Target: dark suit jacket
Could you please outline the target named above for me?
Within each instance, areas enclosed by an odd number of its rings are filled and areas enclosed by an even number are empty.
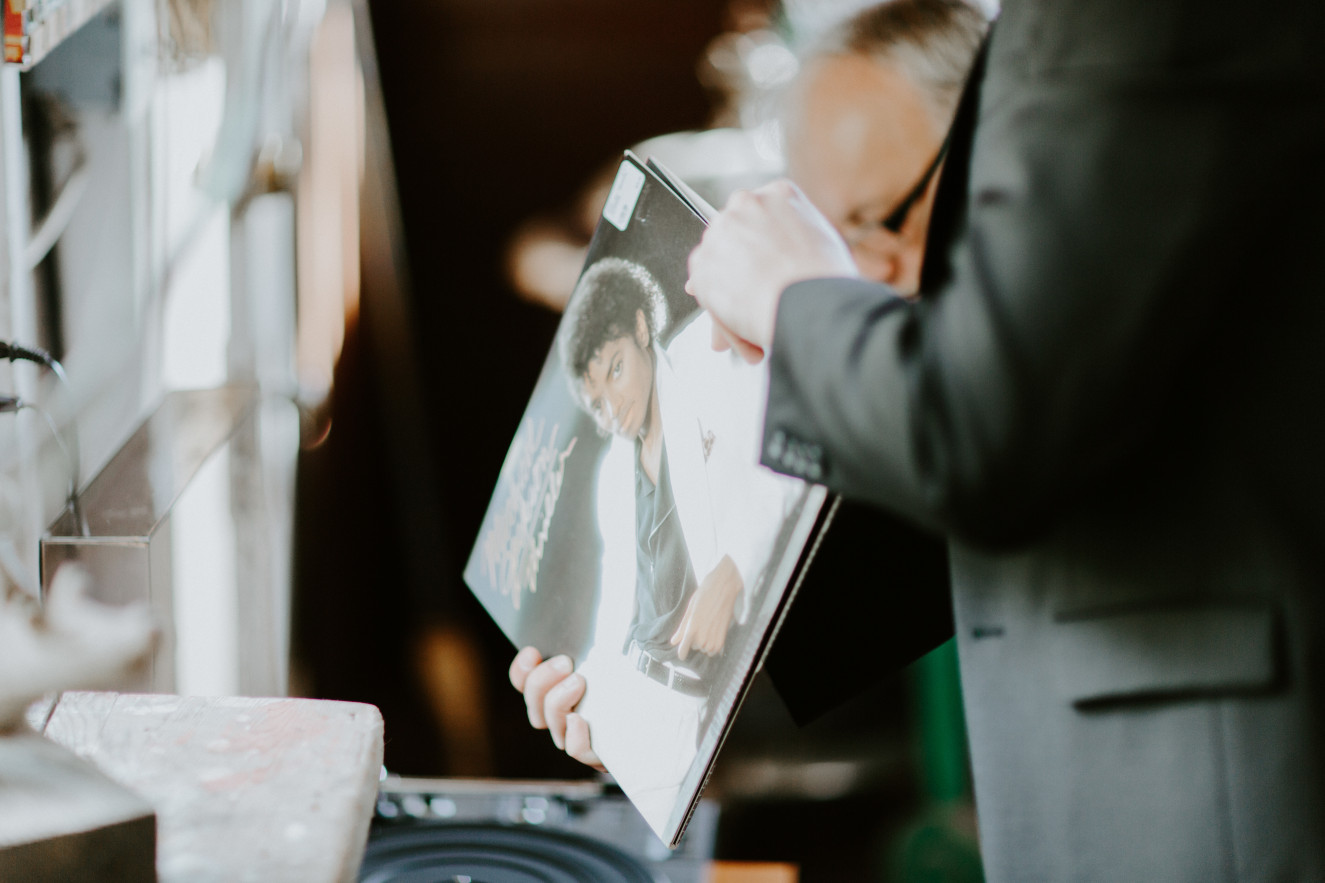
[[[984,855],[989,880],[1325,880],[1325,313],[1325,10],[1325,5],[1297,0],[1262,8],[1228,2],[1008,0],[992,40],[962,204],[965,222],[941,285],[915,306],[863,281],[823,280],[792,286],[782,297],[773,347],[764,461],[775,468],[812,465],[832,488],[949,532],[956,626]]]

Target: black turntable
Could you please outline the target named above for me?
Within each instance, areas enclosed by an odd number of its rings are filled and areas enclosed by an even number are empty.
[[[388,778],[383,781],[360,876],[361,883],[647,883],[699,883],[712,853],[717,817],[716,807],[701,803],[681,845],[672,851],[660,842],[627,799],[615,787],[596,781],[558,782]]]

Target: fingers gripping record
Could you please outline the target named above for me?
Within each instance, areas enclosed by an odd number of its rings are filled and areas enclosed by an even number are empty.
[[[532,727],[548,730],[555,745],[577,760],[601,770],[602,766],[591,746],[587,721],[572,711],[583,697],[586,687],[583,676],[574,673],[572,660],[563,654],[544,661],[535,648],[527,647],[521,650],[511,663],[508,674],[512,684],[524,696],[528,718]]]

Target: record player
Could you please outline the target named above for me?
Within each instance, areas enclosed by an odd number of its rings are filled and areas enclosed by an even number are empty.
[[[717,806],[701,801],[680,845],[672,851],[659,841],[633,806],[613,785],[598,781],[523,781],[405,778],[388,775],[382,783],[360,876],[361,883],[417,883],[421,881],[484,883],[701,883],[712,854],[717,821]]]

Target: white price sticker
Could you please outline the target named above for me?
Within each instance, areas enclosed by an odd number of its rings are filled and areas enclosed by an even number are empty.
[[[608,195],[603,211],[603,217],[619,230],[625,232],[633,214],[645,181],[645,175],[639,168],[627,161],[622,163]]]

